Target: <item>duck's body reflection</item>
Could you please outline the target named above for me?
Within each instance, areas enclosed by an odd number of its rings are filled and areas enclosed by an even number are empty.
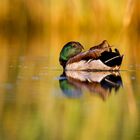
[[[116,93],[117,91],[120,87],[122,84],[122,80],[120,75],[119,72],[96,72],[78,71],[65,71],[60,77],[59,81],[60,85],[60,87],[63,92],[67,97],[76,98],[81,96],[84,89],[88,90],[92,94],[99,94],[102,99],[106,99],[113,89],[114,89]]]

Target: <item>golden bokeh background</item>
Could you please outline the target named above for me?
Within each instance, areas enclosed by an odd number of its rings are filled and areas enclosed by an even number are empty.
[[[38,1],[30,0],[4,0],[0,2],[0,62],[1,65],[0,74],[0,139],[21,140],[47,139],[56,140],[80,140],[103,139],[107,140],[118,139],[126,140],[139,138],[140,125],[139,118],[140,109],[138,100],[140,99],[139,93],[140,73],[140,57],[139,53],[140,43],[139,39],[140,33],[140,1],[138,0],[79,0],[42,0]],[[121,73],[124,85],[117,95],[113,92],[105,102],[96,96],[91,96],[88,91],[84,92],[84,96],[79,99],[74,99],[64,98],[59,88],[58,79],[57,79],[62,72],[62,69],[58,61],[60,51],[64,44],[72,40],[81,42],[84,46],[86,50],[105,39],[109,41],[108,42],[118,48],[124,56]]]

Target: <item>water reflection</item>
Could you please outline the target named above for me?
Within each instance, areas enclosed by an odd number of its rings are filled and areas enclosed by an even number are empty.
[[[59,81],[60,87],[64,94],[68,97],[74,98],[78,98],[78,97],[82,96],[83,90],[87,90],[92,94],[96,94],[100,95],[100,97],[104,100],[108,97],[113,89],[114,89],[116,93],[122,85],[122,80],[121,76],[119,72],[97,72],[79,71],[66,71],[61,75],[60,76]]]

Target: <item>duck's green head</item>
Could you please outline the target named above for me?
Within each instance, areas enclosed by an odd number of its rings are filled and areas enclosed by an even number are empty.
[[[60,64],[64,67],[62,68],[65,68],[66,63],[69,59],[78,54],[83,50],[81,49],[84,49],[82,45],[78,42],[70,41],[72,42],[69,42],[65,45],[64,46],[61,51],[60,54],[59,60]]]

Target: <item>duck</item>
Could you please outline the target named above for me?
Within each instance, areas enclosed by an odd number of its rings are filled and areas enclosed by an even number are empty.
[[[110,46],[107,40],[103,40],[100,44],[97,45],[92,47],[88,50],[87,51],[83,51],[84,49],[83,45],[80,43],[75,41],[71,41],[65,44],[60,53],[59,60],[61,66],[62,64],[64,71],[69,70],[76,70],[95,71],[93,70],[102,71],[117,71],[119,70],[122,63],[123,57],[125,55],[121,55],[118,49],[116,47],[113,51],[112,48],[114,46]]]
[[[95,71],[97,72],[89,71],[65,71],[60,75],[59,80],[59,84],[60,88],[62,91],[63,95],[69,98],[79,98],[83,96],[83,93],[86,89],[92,95],[98,95],[104,100],[106,100],[108,96],[112,93],[112,90],[116,92],[114,93],[117,93],[119,89],[123,84],[121,76],[119,72],[117,71]]]

